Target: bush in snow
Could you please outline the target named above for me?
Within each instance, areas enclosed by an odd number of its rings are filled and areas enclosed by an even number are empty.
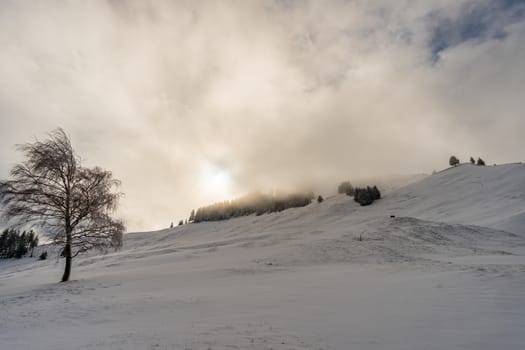
[[[470,157],[470,160],[471,164],[475,164],[475,161],[473,157]]]
[[[317,199],[317,200],[318,203],[322,203],[324,200],[322,196],[320,194]]]
[[[39,260],[46,260],[47,258],[47,251],[45,251],[41,253],[39,257]]]
[[[478,158],[477,163],[478,166],[485,166],[485,162],[480,158]]]
[[[452,155],[449,160],[449,165],[452,166],[457,166],[460,162],[458,158],[453,155]]]

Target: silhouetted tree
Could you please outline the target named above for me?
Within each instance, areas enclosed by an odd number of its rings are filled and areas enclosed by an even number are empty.
[[[478,166],[485,166],[485,162],[480,158],[478,158],[477,163]]]
[[[475,164],[475,161],[473,157],[470,157],[470,160],[471,164]]]
[[[194,209],[193,208],[190,214],[189,220],[188,220],[190,223],[195,221],[195,216],[196,214]]]
[[[15,254],[15,258],[19,259],[23,257],[28,251],[27,244],[26,233],[25,231],[19,236],[18,237],[17,244]]]
[[[373,203],[373,199],[370,191],[366,188],[355,188],[354,193],[354,200],[360,204],[362,206],[364,206],[369,205]]]
[[[350,182],[351,181],[343,181],[338,187],[338,193],[342,194],[344,193],[350,196],[353,196],[354,194],[354,189]]]
[[[183,220],[180,220],[178,224],[178,226],[180,226],[184,224]]]
[[[372,190],[371,188],[371,193],[374,200],[379,200],[381,198],[381,194],[378,188],[376,187],[378,186],[373,186]]]
[[[7,247],[8,233],[9,233],[8,229],[5,229],[0,236],[0,258],[5,258]]]
[[[80,159],[74,151],[69,138],[62,129],[57,129],[49,135],[49,139],[21,145],[17,147],[25,156],[25,161],[14,166],[10,173],[10,180],[0,182],[0,203],[3,207],[3,215],[5,219],[20,223],[44,226],[55,243],[63,245],[63,253],[65,257],[65,267],[62,281],[68,281],[71,271],[72,259],[80,253],[93,248],[121,247],[124,228],[123,222],[111,219],[110,215],[116,208],[121,194],[112,190],[119,185],[119,181],[114,179],[111,173],[98,167],[90,168],[81,167]]]
[[[38,246],[39,240],[38,236],[35,234],[33,230],[30,230],[28,238],[29,246],[29,248],[31,252],[30,257],[33,257],[34,248],[35,248]]]
[[[322,196],[320,194],[317,199],[317,200],[318,203],[322,203],[324,200]]]
[[[452,155],[449,160],[449,165],[452,166],[457,166],[460,162],[458,158],[453,155]]]
[[[371,205],[374,201],[380,199],[381,197],[380,191],[378,190],[377,186],[373,186],[373,187],[368,186],[365,188],[355,188],[354,191],[354,201],[358,202],[361,206]]]

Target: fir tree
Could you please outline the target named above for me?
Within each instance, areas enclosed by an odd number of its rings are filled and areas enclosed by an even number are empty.
[[[27,241],[26,232],[24,231],[20,236],[19,234],[15,253],[15,258],[19,259],[23,257],[27,252],[28,251],[27,246]]]
[[[349,195],[349,196],[353,196],[354,194],[354,189],[350,182],[351,181],[343,181],[338,187],[338,193],[343,194],[343,193]]]
[[[377,186],[373,186],[372,191],[372,196],[374,200],[377,200],[381,198],[381,195],[379,189],[378,190]]]
[[[39,239],[37,235],[35,234],[33,230],[32,229],[29,233],[29,237],[28,240],[29,244],[29,248],[31,251],[30,257],[33,257],[34,248],[36,248],[37,247],[39,243]]]

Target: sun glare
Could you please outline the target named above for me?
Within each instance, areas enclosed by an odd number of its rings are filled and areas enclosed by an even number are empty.
[[[226,168],[213,164],[207,163],[202,167],[200,181],[200,188],[202,192],[216,200],[224,200],[228,199],[231,194],[231,190],[232,182],[230,174]]]

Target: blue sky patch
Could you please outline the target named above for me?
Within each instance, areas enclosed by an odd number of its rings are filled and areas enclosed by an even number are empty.
[[[466,3],[456,17],[451,17],[441,12],[435,12],[429,15],[430,29],[431,33],[428,45],[430,50],[432,62],[438,62],[441,52],[447,49],[458,45],[467,41],[480,42],[492,39],[505,39],[508,33],[506,29],[510,24],[525,20],[525,0],[502,0],[482,1],[477,0]]]

